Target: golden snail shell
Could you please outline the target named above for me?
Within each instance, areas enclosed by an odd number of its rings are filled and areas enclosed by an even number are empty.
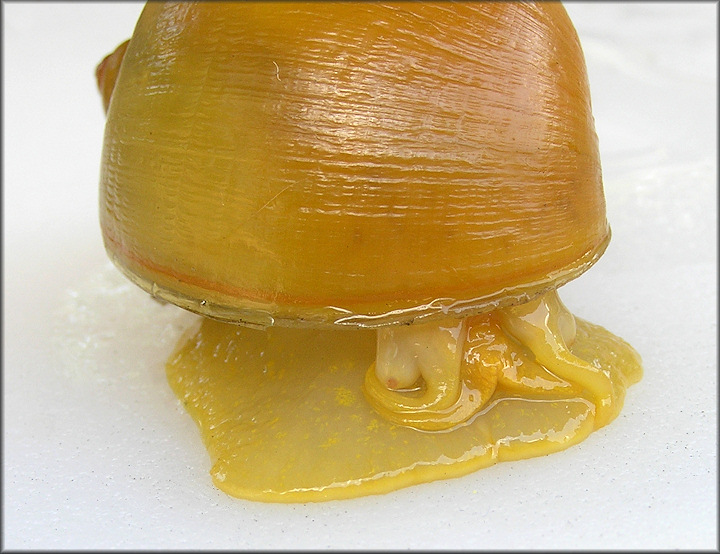
[[[101,224],[107,250],[118,265],[145,289],[207,316],[262,325],[376,325],[451,314],[467,315],[532,297],[576,277],[601,255],[609,238],[598,153],[582,51],[564,8],[554,4],[336,3],[283,4],[263,3],[151,3],[145,7],[126,53],[108,114],[101,170]]]
[[[553,3],[177,3],[147,3],[130,41],[101,63],[97,76],[107,109],[100,187],[100,222],[107,252],[121,270],[149,293],[206,316],[198,333],[180,348],[167,365],[170,383],[199,423],[212,457],[214,483],[232,495],[263,500],[320,500],[379,492],[484,467],[496,461],[549,453],[577,442],[618,415],[627,386],[641,378],[640,359],[631,347],[604,329],[575,318],[561,303],[555,289],[590,268],[610,241],[584,59],[574,28],[561,5]],[[352,391],[363,389],[365,403]]]

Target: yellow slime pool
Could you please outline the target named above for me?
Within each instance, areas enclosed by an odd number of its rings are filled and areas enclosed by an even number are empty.
[[[497,383],[483,407],[469,419],[444,430],[429,431],[393,422],[378,413],[363,391],[366,374],[376,355],[376,332],[372,330],[322,330],[274,327],[265,331],[204,319],[194,334],[185,340],[166,366],[170,385],[198,425],[212,461],[211,475],[216,486],[232,496],[262,501],[299,502],[338,499],[385,492],[421,482],[463,475],[501,461],[514,460],[553,453],[583,440],[591,431],[614,418],[620,412],[627,387],[641,378],[640,358],[630,346],[599,326],[577,319],[577,334],[570,349],[572,355],[595,368],[608,387],[607,406],[598,406],[595,394],[572,380],[563,379],[536,361],[526,347],[512,339],[500,338],[494,316],[475,317],[475,350],[468,353],[469,358],[481,351],[497,353],[492,362]],[[476,386],[463,383],[458,397],[480,396]]]

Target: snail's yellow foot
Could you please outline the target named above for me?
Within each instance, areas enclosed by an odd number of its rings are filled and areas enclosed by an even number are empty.
[[[494,392],[501,366],[506,362],[501,353],[488,351],[487,347],[492,341],[492,337],[478,321],[485,323],[488,318],[472,318],[468,320],[449,319],[438,323],[417,324],[379,329],[377,339],[377,358],[366,373],[364,388],[370,404],[389,421],[426,430],[446,429],[465,421],[480,410]]]
[[[592,363],[592,358],[584,359],[571,350],[578,331],[578,327],[574,317],[561,302],[556,291],[551,291],[530,302],[502,309],[498,311],[503,329],[510,336],[527,348],[534,356],[536,361],[559,378],[586,391],[595,405],[595,418],[594,427],[599,428],[610,422],[617,414],[619,409],[615,404],[616,391],[608,369]]]

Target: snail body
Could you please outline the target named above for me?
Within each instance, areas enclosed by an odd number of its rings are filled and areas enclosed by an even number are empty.
[[[180,396],[189,396],[190,374],[217,362],[195,357],[206,338],[246,351],[275,335],[291,343],[308,333],[336,335],[340,328],[359,337],[354,353],[339,354],[345,367],[364,366],[358,386],[367,412],[345,421],[365,421],[374,413],[389,432],[374,448],[389,450],[393,426],[405,428],[416,444],[424,433],[439,431],[459,438],[456,429],[497,415],[508,392],[547,396],[549,405],[563,398],[580,398],[583,424],[545,441],[549,450],[571,443],[618,415],[626,382],[640,379],[639,359],[620,338],[612,342],[626,366],[600,369],[572,352],[577,332],[607,334],[577,321],[558,299],[556,289],[587,270],[602,254],[610,239],[585,66],[577,36],[562,6],[554,3],[187,3],[171,4],[148,2],[130,41],[97,69],[107,108],[100,188],[100,222],[107,254],[128,277],[153,295],[215,320],[168,364],[169,379]],[[317,489],[351,497],[357,489],[295,474],[288,478],[299,493],[264,496],[216,477],[217,486],[243,497],[315,499]],[[309,365],[330,363],[286,358],[280,338],[271,347],[288,372],[311,374]],[[348,473],[346,482],[367,481],[385,470],[426,480],[432,474],[394,466],[386,458],[373,476]],[[265,385],[280,398],[289,384],[281,379]],[[215,408],[197,406],[190,411],[202,423]],[[233,364],[255,368],[258,360],[241,356]],[[386,478],[390,489],[414,479]],[[238,460],[232,448],[211,446]],[[599,357],[612,366],[612,355]],[[276,482],[263,490],[279,490]]]

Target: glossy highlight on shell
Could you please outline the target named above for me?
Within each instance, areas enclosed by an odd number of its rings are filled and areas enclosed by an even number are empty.
[[[471,2],[149,3],[144,9],[131,40],[101,62],[96,74],[107,112],[100,181],[100,221],[106,251],[121,271],[151,294],[209,318],[168,361],[168,381],[199,424],[212,458],[215,484],[232,495],[270,501],[322,500],[374,493],[483,467],[499,460],[547,453],[574,444],[618,415],[627,386],[641,378],[640,359],[630,346],[601,328],[576,319],[560,301],[556,289],[587,270],[603,253],[610,239],[585,63],[577,35],[562,5],[554,3]],[[257,466],[272,452],[282,452],[280,468],[259,476]],[[531,448],[522,437],[535,437]]]

